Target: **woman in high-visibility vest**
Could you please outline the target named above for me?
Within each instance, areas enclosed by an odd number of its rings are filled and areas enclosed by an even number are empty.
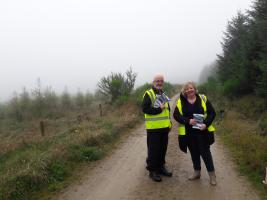
[[[193,82],[187,82],[183,87],[181,92],[180,97],[177,101],[177,105],[173,114],[174,119],[179,122],[179,126],[178,130],[179,134],[179,145],[181,150],[185,152],[189,149],[191,156],[193,164],[194,172],[189,178],[189,180],[195,180],[200,178],[201,174],[201,156],[205,164],[210,177],[210,185],[217,185],[214,166],[212,156],[210,149],[210,145],[214,142],[214,133],[215,129],[212,123],[214,119],[216,114],[214,109],[212,105],[205,95],[199,94],[197,92],[197,88]]]

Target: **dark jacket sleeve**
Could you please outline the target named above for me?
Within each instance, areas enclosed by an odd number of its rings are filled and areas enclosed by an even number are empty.
[[[143,99],[142,105],[142,109],[144,113],[154,115],[158,114],[162,112],[162,109],[160,108],[154,108],[152,105],[151,99],[150,98],[148,94],[146,93]]]
[[[207,107],[207,117],[204,121],[203,123],[206,124],[207,127],[211,125],[216,115],[216,113],[210,101],[207,99],[206,105]]]
[[[182,115],[180,113],[177,106],[176,105],[173,115],[174,119],[178,122],[182,124],[188,124],[190,119],[189,119],[186,117],[185,117]]]

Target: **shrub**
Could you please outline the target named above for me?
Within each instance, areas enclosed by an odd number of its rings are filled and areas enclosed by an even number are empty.
[[[71,153],[71,160],[82,161],[94,161],[100,159],[104,154],[103,150],[102,149],[98,147],[94,147],[82,145],[76,145],[72,146],[70,151]]]
[[[116,73],[112,72],[111,74],[106,77],[102,77],[98,84],[99,91],[103,94],[108,98],[110,98],[110,102],[112,103],[116,101],[119,97],[124,96],[129,96],[131,93],[134,87],[135,82],[137,75],[137,73],[133,72],[131,68],[125,72],[126,76],[120,73]]]

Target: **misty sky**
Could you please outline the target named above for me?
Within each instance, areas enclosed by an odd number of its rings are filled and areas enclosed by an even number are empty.
[[[220,43],[228,20],[235,16],[238,10],[243,12],[251,7],[251,0],[161,0],[54,0],[1,0],[0,5],[0,69],[1,74],[0,83],[0,101],[10,98],[14,91],[21,92],[24,85],[29,91],[35,87],[37,78],[41,79],[43,87],[50,86],[59,93],[63,91],[66,85],[70,92],[77,92],[78,88],[84,91],[90,89],[93,93],[100,78],[114,72],[124,72],[131,66],[133,70],[138,73],[137,85],[150,82],[155,73],[163,73],[167,81],[179,83],[189,80],[197,81],[201,68],[215,60],[217,54],[221,52],[221,47]]]

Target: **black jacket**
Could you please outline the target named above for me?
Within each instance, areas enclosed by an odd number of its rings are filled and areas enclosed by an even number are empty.
[[[190,104],[187,100],[183,95],[180,95],[181,102],[182,106],[183,115],[181,115],[176,105],[173,115],[174,119],[178,122],[185,125],[186,135],[184,136],[179,135],[179,141],[180,149],[185,152],[186,152],[187,148],[187,141],[196,134],[202,134],[210,145],[214,142],[214,134],[208,133],[208,129],[204,130],[204,134],[203,135],[203,131],[197,129],[193,129],[189,122],[193,117],[193,113],[204,114],[204,110],[201,104],[201,99],[199,95],[197,93],[196,98],[196,100],[194,104]],[[206,126],[207,127],[211,125],[216,115],[216,113],[212,105],[208,99],[207,99],[206,103],[207,111],[207,116],[204,120],[204,122],[203,122]]]
[[[156,115],[161,113],[162,111],[163,110],[159,107],[160,108],[154,108],[151,101],[150,96],[146,93],[144,96],[142,104],[142,109],[143,113],[149,114],[152,115]],[[163,128],[159,129],[147,130],[147,132],[155,132],[164,131],[164,132],[170,129],[168,128]],[[156,95],[157,94],[160,94],[164,91],[160,91],[153,87],[152,88]],[[170,107],[168,103],[168,108],[170,112]]]

